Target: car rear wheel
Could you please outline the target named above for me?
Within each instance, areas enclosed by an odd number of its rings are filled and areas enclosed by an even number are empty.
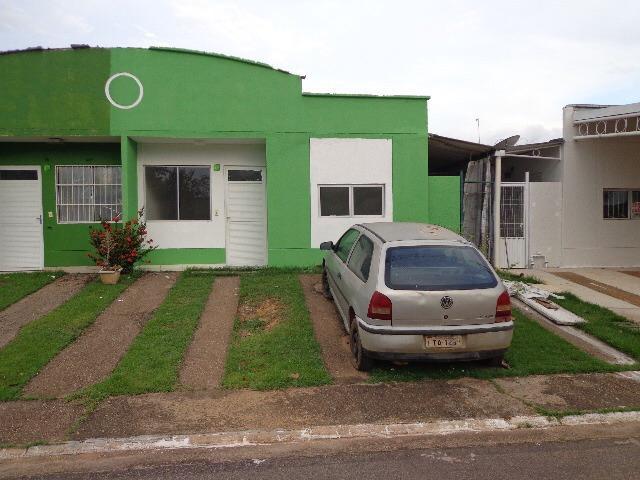
[[[349,342],[352,355],[351,358],[352,365],[359,371],[367,371],[371,369],[373,364],[373,360],[367,356],[362,347],[359,335],[359,331],[355,318],[351,323],[349,335]]]
[[[322,280],[322,286],[323,296],[328,299],[332,299],[331,291],[330,291],[328,279],[327,274],[326,267],[323,267]]]

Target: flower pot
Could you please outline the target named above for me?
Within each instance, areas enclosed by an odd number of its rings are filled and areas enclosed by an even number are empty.
[[[98,271],[101,282],[104,284],[114,285],[118,283],[122,269],[121,268],[117,270],[102,270]]]

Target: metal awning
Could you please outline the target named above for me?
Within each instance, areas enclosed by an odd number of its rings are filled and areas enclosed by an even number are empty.
[[[428,144],[429,154],[429,174],[458,174],[460,170],[465,169],[468,162],[472,160],[483,158],[493,153],[494,147],[487,145],[429,133],[429,140]]]

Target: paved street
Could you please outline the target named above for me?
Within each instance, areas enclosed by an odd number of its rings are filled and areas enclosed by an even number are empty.
[[[627,479],[636,478],[640,469],[640,437],[596,439],[568,442],[531,443],[503,445],[429,449],[408,449],[409,445],[398,450],[378,452],[365,452],[304,457],[285,457],[243,459],[238,461],[193,460],[120,470],[45,476],[37,478],[52,479],[236,479],[252,478],[273,479],[291,478],[320,479],[388,479],[392,478],[413,479],[503,479],[515,480],[522,479]]]

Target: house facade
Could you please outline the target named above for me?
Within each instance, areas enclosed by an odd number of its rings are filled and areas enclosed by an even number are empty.
[[[441,213],[459,209],[459,193],[447,186],[453,179],[428,177],[427,124],[427,97],[317,94],[302,92],[302,77],[254,62],[214,54],[161,48],[140,49],[75,48],[10,52],[0,55],[0,194],[0,271],[88,266],[88,229],[102,219],[131,218],[143,207],[149,233],[159,248],[150,255],[151,267],[173,269],[189,266],[250,265],[294,266],[318,264],[321,258],[319,242],[334,240],[352,223],[383,220],[429,222],[431,218],[447,218]],[[438,201],[430,205],[433,191]]]

